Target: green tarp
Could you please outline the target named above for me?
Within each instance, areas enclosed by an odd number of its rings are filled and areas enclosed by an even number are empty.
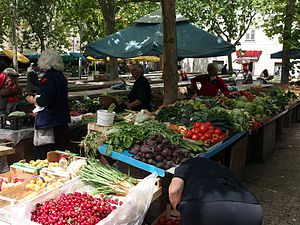
[[[125,58],[130,58],[140,56],[160,56],[163,52],[163,24],[160,15],[149,15],[136,21],[135,25],[115,33],[100,40],[92,43],[86,46],[86,54],[98,57],[100,55],[104,57]],[[203,30],[188,22],[188,20],[181,16],[182,17],[177,18],[176,28],[177,32],[177,58],[201,58],[227,55],[235,51],[235,47],[221,38],[215,36]]]

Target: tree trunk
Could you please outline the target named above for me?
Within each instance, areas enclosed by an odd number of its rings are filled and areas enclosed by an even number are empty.
[[[289,42],[291,38],[292,28],[292,24],[294,20],[295,10],[295,6],[296,0],[288,0],[286,8],[286,16],[284,22],[283,44],[282,68],[281,81],[282,84],[288,84],[289,80],[290,60],[290,44]]]
[[[232,54],[231,52],[228,56],[228,72],[232,72],[233,71],[232,60]]]
[[[40,40],[41,52],[45,50],[45,41],[44,36],[42,36],[39,38]]]
[[[178,86],[177,63],[177,53],[176,30],[176,9],[175,11],[176,1],[174,0],[161,0],[163,19],[163,39],[164,47],[163,52],[164,50],[163,57],[163,70],[164,92],[164,97],[163,101],[164,105],[171,104],[177,100],[178,92]]]
[[[113,34],[115,31],[115,23],[116,25],[115,13],[116,1],[114,0],[99,0],[99,2],[104,19],[106,23],[106,31],[107,35]],[[118,73],[117,67],[118,65],[117,59],[113,58],[110,58],[110,69],[109,71],[111,80],[115,80],[119,78]]]

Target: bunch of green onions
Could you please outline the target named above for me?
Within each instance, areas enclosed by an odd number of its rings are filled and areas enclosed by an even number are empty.
[[[103,165],[97,160],[93,159],[89,159],[84,167],[80,170],[79,175],[81,180],[90,185],[96,188],[97,193],[107,195],[118,195],[125,196],[131,188],[137,184],[137,180],[131,177],[126,174],[122,173],[113,167],[108,165]]]

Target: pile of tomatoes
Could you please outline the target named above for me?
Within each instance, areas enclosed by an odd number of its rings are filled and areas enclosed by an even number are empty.
[[[256,98],[256,95],[252,94],[251,92],[247,91],[240,90],[240,91],[231,92],[230,94],[232,97],[236,97],[245,96],[248,100],[252,100]]]
[[[198,140],[202,140],[205,146],[211,146],[227,138],[227,134],[223,133],[221,129],[215,127],[209,122],[201,123],[203,122],[195,122],[193,128],[189,130],[186,130],[184,136],[185,138],[190,139],[196,141]]]
[[[179,225],[179,219],[175,219],[175,220],[169,218],[169,219],[165,216],[161,216],[158,221],[155,225]]]

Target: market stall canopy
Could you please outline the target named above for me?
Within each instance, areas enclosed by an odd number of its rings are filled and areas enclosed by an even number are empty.
[[[36,53],[36,54],[31,55],[27,58],[31,61],[36,61],[40,58],[40,54]]]
[[[84,57],[81,53],[77,52],[71,52],[68,54],[76,58],[77,59],[82,59],[84,61],[88,60],[85,58],[87,57]]]
[[[22,54],[21,53],[17,52],[17,60],[22,63],[25,63],[23,64],[29,63],[29,59],[27,57]],[[3,52],[2,50],[3,54],[7,56],[8,58],[13,59],[13,51],[11,50],[3,50]]]
[[[298,59],[300,59],[300,49],[292,49],[290,52],[290,54],[291,58]],[[271,54],[271,59],[282,59],[282,51],[278,51],[278,52]]]
[[[243,64],[247,64],[251,62],[257,62],[259,59],[262,53],[262,51],[258,50],[238,50],[236,51],[237,59],[234,60],[234,63]]]
[[[158,10],[136,21],[134,25],[90,44],[86,46],[86,53],[91,56],[98,55],[108,56],[116,58],[131,58],[141,56],[158,56],[163,54],[163,27],[161,10]],[[190,23],[187,19],[180,15],[177,15],[176,21],[177,39],[177,57],[185,58],[189,57],[194,58],[200,58],[216,56],[223,56],[231,53],[236,49],[233,45],[225,41],[221,38],[213,35],[201,29]]]

